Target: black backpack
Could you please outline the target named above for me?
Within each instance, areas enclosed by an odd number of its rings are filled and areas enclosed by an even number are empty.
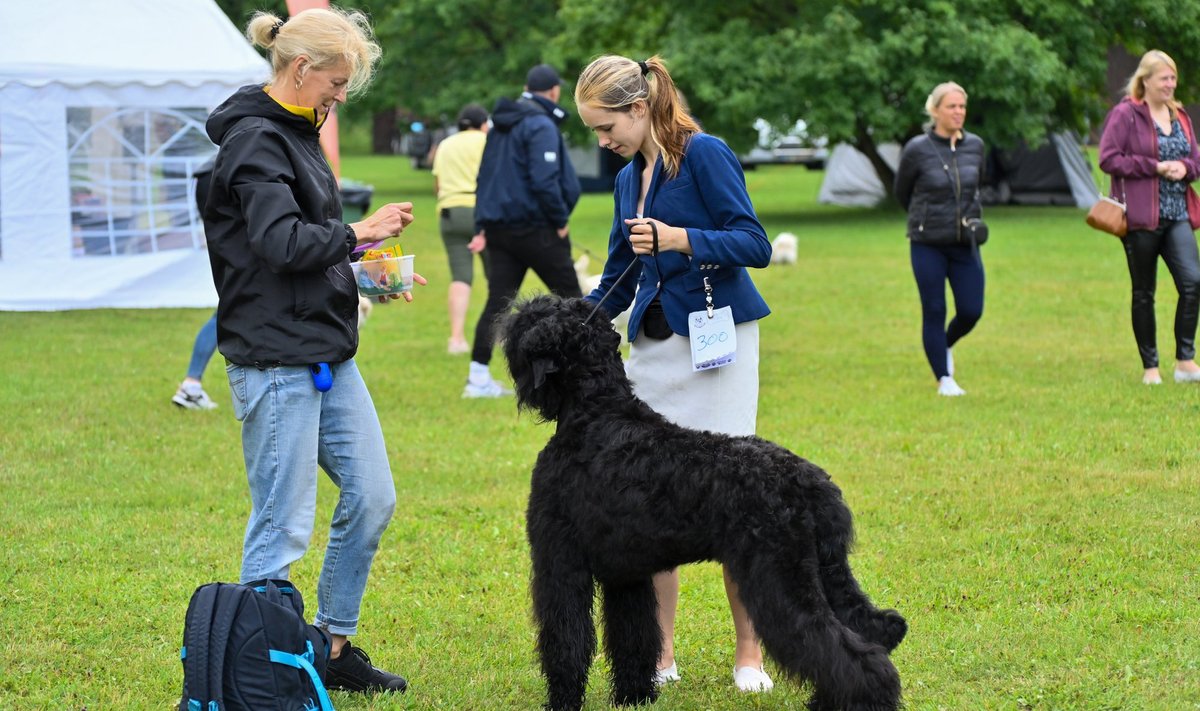
[[[324,631],[305,622],[302,596],[287,580],[264,580],[246,584],[212,583],[201,586],[194,592],[187,611],[181,657],[184,670],[184,688],[178,711],[334,711],[323,683],[330,652],[330,640]]]

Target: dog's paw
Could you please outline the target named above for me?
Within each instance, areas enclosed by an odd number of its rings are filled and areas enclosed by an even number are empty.
[[[868,624],[860,633],[871,641],[883,646],[889,653],[897,647],[905,637],[907,632],[907,622],[896,610],[875,610]]]

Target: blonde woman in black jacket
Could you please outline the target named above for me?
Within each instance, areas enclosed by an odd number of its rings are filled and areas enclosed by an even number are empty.
[[[219,147],[203,221],[218,299],[218,347],[226,359],[234,412],[241,425],[242,446],[252,506],[244,538],[240,582],[288,578],[291,565],[305,554],[314,528],[319,466],[340,490],[318,583],[315,623],[330,635],[332,651],[324,680],[328,688],[367,693],[404,691],[406,679],[375,667],[365,652],[347,639],[358,630],[360,607],[372,561],[395,508],[395,489],[378,415],[356,364],[358,294],[348,259],[357,246],[396,235],[413,220],[411,203],[389,203],[362,221],[345,224],[337,183],[319,147],[319,132],[334,106],[367,84],[380,53],[364,15],[336,9],[308,9],[287,20],[259,11],[246,31],[253,44],[269,50],[274,72],[270,84],[243,87],[213,112],[206,125],[209,136]]]
[[[966,394],[954,379],[953,346],[975,326],[983,312],[985,275],[979,251],[967,227],[969,220],[980,217],[979,185],[984,163],[984,142],[977,136],[963,131],[968,97],[964,89],[953,81],[939,84],[928,97],[925,108],[931,119],[929,131],[910,140],[904,147],[895,179],[895,195],[908,213],[907,228],[912,266],[922,304],[922,333],[925,353],[938,384],[939,395],[957,396]],[[956,312],[948,327],[945,286],[948,280],[954,297]]]

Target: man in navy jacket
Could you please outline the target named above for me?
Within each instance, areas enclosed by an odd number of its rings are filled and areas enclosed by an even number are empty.
[[[477,325],[465,397],[495,397],[512,394],[493,380],[488,368],[493,348],[493,326],[496,316],[509,307],[529,269],[533,270],[554,293],[562,297],[582,296],[572,261],[568,229],[569,216],[580,196],[580,186],[558,126],[570,116],[557,102],[561,93],[561,81],[555,69],[543,63],[532,68],[527,74],[525,91],[517,101],[499,98],[492,113],[493,128],[488,134],[477,183],[475,218],[477,234],[471,244],[472,251],[483,250],[488,278],[488,298]]]

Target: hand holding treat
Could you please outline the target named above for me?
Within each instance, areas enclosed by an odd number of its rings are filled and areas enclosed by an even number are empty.
[[[396,236],[415,219],[412,213],[413,207],[411,201],[401,203],[389,203],[382,206],[370,216],[350,225],[354,230],[358,244],[374,242]]]

